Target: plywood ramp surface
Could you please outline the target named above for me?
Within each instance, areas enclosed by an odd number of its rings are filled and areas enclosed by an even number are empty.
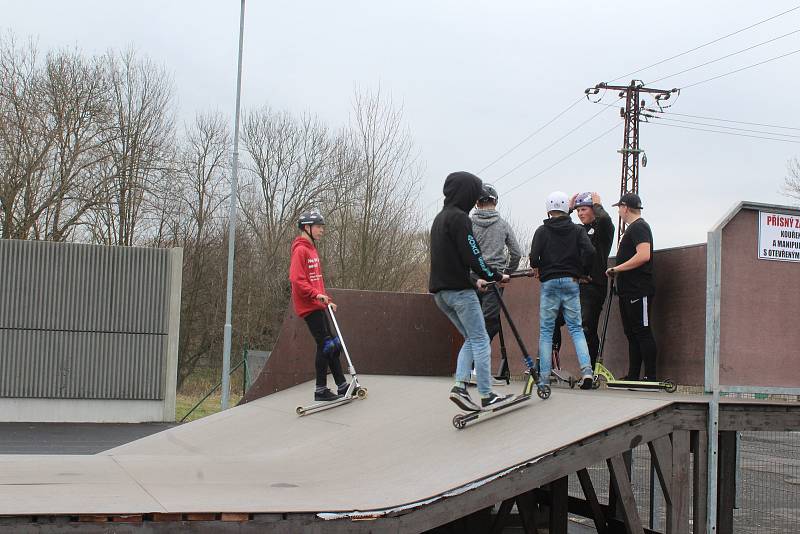
[[[0,456],[0,515],[145,513],[150,512],[324,512],[385,509],[422,501],[486,478],[612,427],[670,405],[675,400],[666,394],[589,391],[555,389],[547,402],[536,398],[504,414],[489,417],[459,432],[450,423],[457,410],[447,396],[452,381],[440,377],[362,376],[360,382],[369,389],[369,398],[300,418],[295,413],[296,406],[311,403],[313,384],[307,383],[206,418],[156,434],[94,456]],[[498,391],[518,392],[522,384],[497,387]]]

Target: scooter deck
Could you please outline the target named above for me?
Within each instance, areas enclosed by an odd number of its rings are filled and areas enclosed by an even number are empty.
[[[322,401],[306,406],[298,406],[296,409],[296,415],[301,416],[326,410],[345,404],[357,399],[364,399],[367,395],[367,389],[361,386],[360,386],[350,394],[338,399],[330,401]]]
[[[470,411],[464,414],[457,414],[453,419],[453,424],[456,429],[463,429],[466,425],[466,424],[479,418],[483,415],[498,412],[511,407],[516,406],[532,398],[532,394],[519,394],[508,401],[496,407],[488,409],[483,409],[474,411]]]
[[[671,382],[654,382],[625,380],[616,380],[614,381],[605,381],[606,387],[614,389],[653,390],[663,390],[669,393],[673,393],[676,389],[675,385]]]

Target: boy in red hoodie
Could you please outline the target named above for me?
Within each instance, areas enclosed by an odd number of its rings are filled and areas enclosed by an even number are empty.
[[[324,234],[324,219],[318,211],[310,211],[302,214],[297,223],[302,233],[292,242],[291,260],[289,277],[291,284],[292,300],[296,314],[305,320],[317,346],[315,359],[316,377],[315,401],[331,401],[340,398],[347,390],[348,384],[344,376],[340,360],[340,342],[332,333],[325,312],[327,305],[331,304],[335,312],[336,306],[326,293],[320,261],[315,244]],[[327,386],[327,373],[329,367],[337,386],[337,393],[333,393]]]

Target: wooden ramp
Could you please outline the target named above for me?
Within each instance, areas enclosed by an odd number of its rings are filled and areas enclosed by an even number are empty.
[[[626,438],[615,445],[621,452],[650,437],[630,430],[635,422],[647,418],[656,435],[672,430],[665,417],[656,415],[680,398],[664,394],[611,392],[556,389],[549,400],[534,399],[509,412],[485,419],[463,430],[455,430],[450,422],[457,409],[447,398],[451,381],[443,377],[362,376],[361,381],[370,391],[368,398],[326,411],[298,418],[295,407],[310,402],[313,386],[309,382],[192,423],[185,424],[94,456],[0,456],[0,516],[105,516],[172,514],[185,519],[186,514],[295,514],[313,514],[321,521],[330,518],[392,517],[466,494],[479,494],[481,488],[508,481],[550,457],[579,443],[589,456],[577,455],[578,467],[565,466],[573,472],[591,462],[605,460],[608,450],[592,457],[586,440],[599,436],[608,442],[609,429],[623,427]],[[501,389],[516,392],[522,385],[514,383]],[[332,527],[341,521],[324,521]]]

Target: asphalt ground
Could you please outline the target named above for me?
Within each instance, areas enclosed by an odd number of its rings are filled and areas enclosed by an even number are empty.
[[[63,454],[80,455],[95,454],[175,426],[171,423],[112,424],[108,423],[0,423],[0,454]]]

